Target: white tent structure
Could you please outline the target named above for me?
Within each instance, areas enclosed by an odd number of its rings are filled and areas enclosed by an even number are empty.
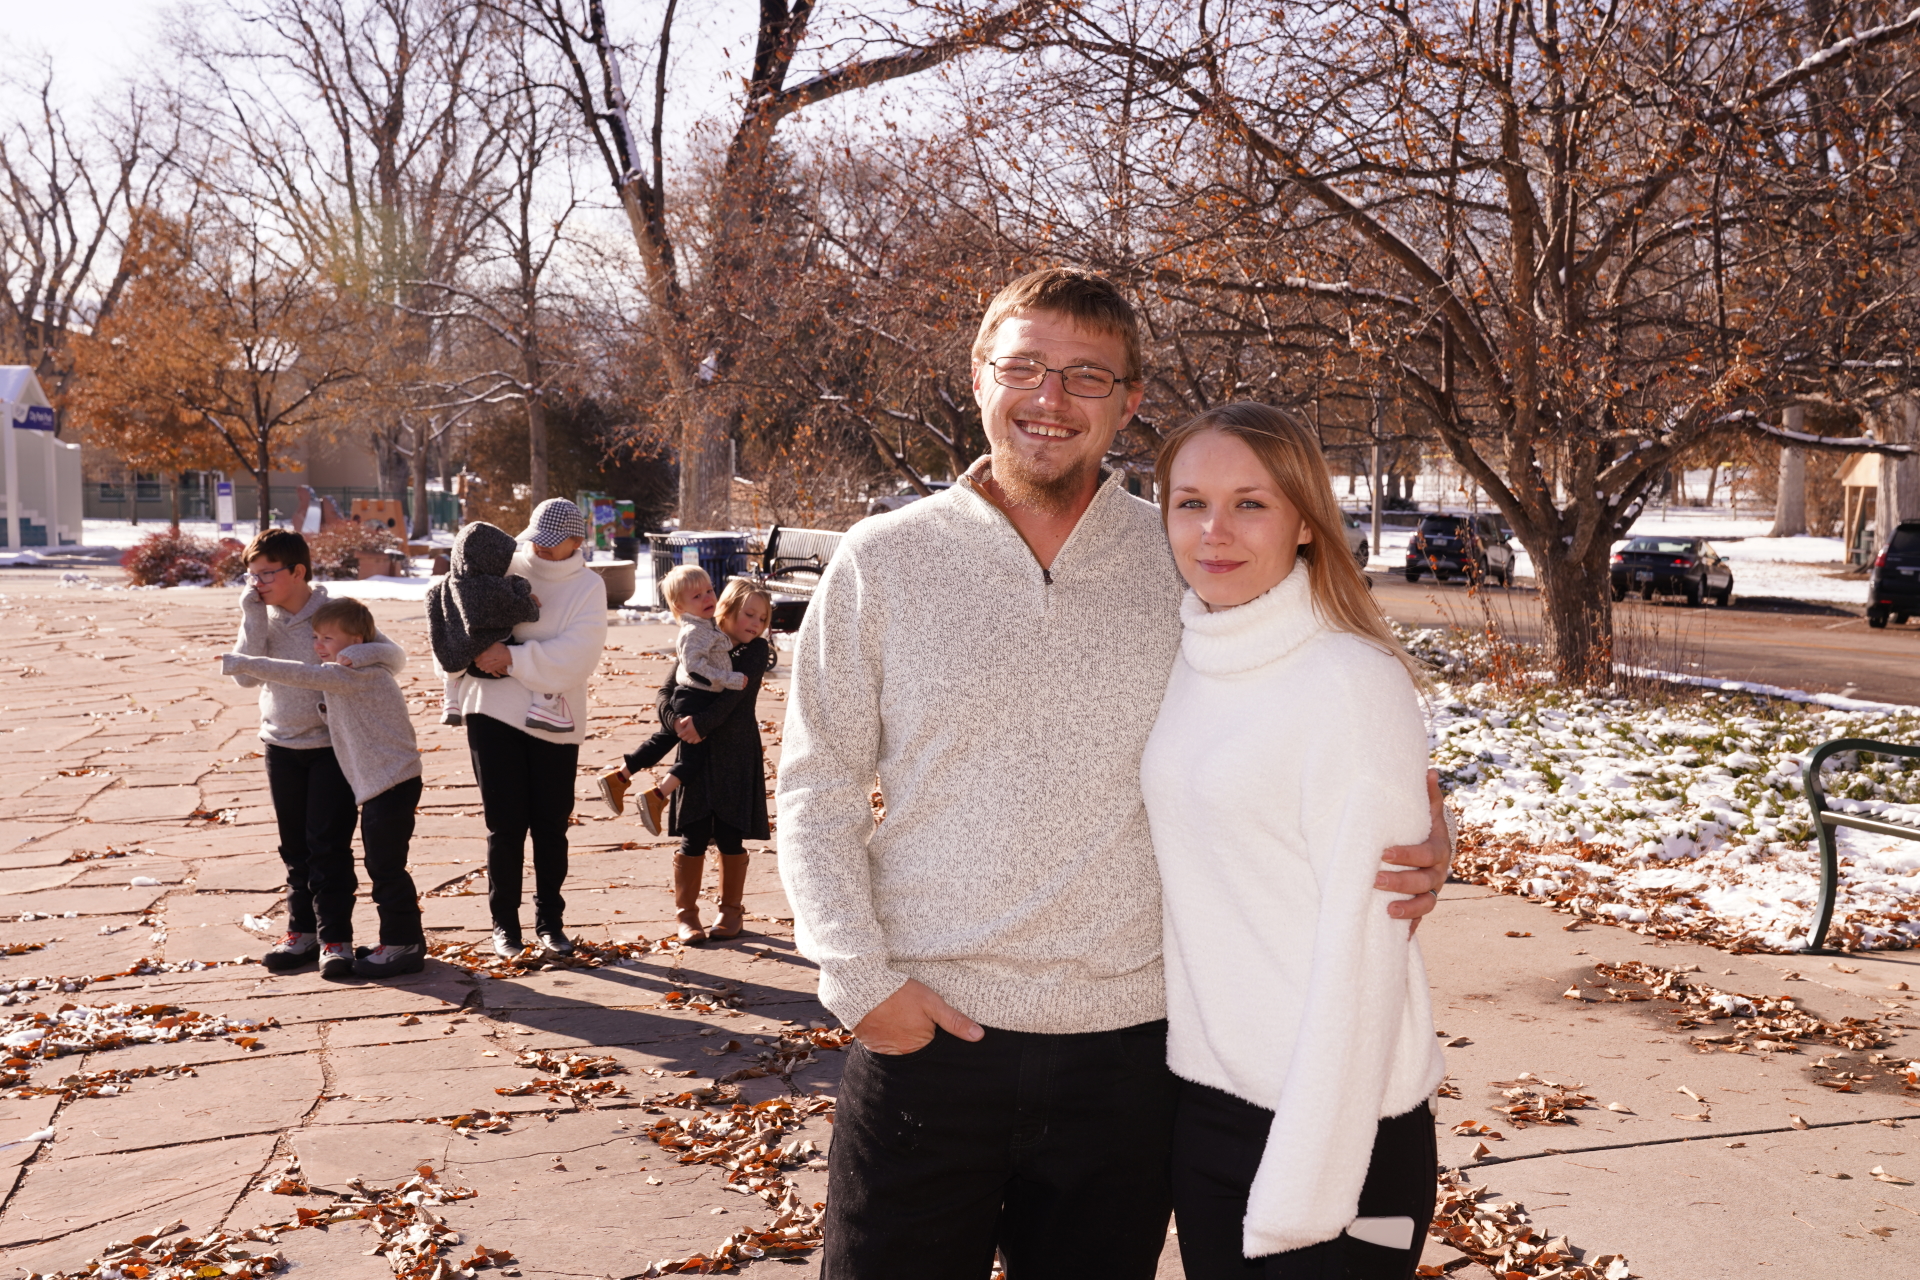
[[[80,445],[59,441],[54,434],[55,419],[52,407],[31,368],[24,366],[0,366],[0,468],[5,469],[0,481],[0,545],[15,552],[25,547],[79,545],[82,531],[82,474]]]

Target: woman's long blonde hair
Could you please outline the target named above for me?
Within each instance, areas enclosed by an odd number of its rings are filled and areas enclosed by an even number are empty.
[[[1295,415],[1279,407],[1253,402],[1235,402],[1204,411],[1165,437],[1156,458],[1156,479],[1164,527],[1170,510],[1171,474],[1175,460],[1186,445],[1203,433],[1216,432],[1242,440],[1265,467],[1280,494],[1296,508],[1313,538],[1298,549],[1299,558],[1307,565],[1311,598],[1327,626],[1358,635],[1400,660],[1418,687],[1425,682],[1422,670],[1393,634],[1347,544],[1345,526],[1323,456],[1315,436]]]

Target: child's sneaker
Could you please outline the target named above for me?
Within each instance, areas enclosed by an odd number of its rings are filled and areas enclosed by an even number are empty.
[[[327,979],[340,979],[352,976],[355,969],[355,958],[351,943],[330,942],[321,944],[320,951],[321,966],[320,977]]]
[[[631,781],[625,770],[619,766],[598,775],[597,781],[602,798],[616,817],[622,815],[624,810],[624,796],[631,786]]]
[[[425,948],[423,944],[392,945],[381,944],[355,959],[352,972],[363,978],[385,978],[422,971],[424,965]]]
[[[316,933],[289,931],[281,941],[262,956],[262,965],[272,972],[288,972],[297,970],[315,962],[319,958],[320,944]]]
[[[650,789],[643,794],[637,814],[646,830],[651,834],[657,836],[661,834],[661,818],[668,806],[668,799],[656,787]]]
[[[440,722],[444,725],[454,726],[458,727],[464,725],[464,715],[456,708],[449,705],[443,712]]]
[[[568,733],[574,729],[574,721],[565,696],[558,694],[538,694],[530,706],[525,719],[526,727],[557,733]]]

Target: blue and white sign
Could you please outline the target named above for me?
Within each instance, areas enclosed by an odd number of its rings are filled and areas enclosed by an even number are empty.
[[[233,483],[229,480],[222,479],[216,482],[215,496],[216,516],[219,533],[231,533],[235,523],[235,505]]]
[[[54,411],[50,406],[31,404],[15,405],[15,418],[13,426],[17,429],[35,430],[53,432],[56,426]]]

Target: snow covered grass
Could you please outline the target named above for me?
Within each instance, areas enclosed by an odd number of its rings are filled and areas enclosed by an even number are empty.
[[[1479,638],[1427,630],[1402,632],[1410,647],[1442,671],[1429,689],[1434,757],[1457,813],[1479,840],[1483,877],[1500,888],[1648,930],[1752,949],[1784,950],[1804,945],[1818,891],[1818,850],[1801,779],[1812,748],[1838,736],[1920,743],[1920,708],[1869,705],[1843,709],[1741,690],[1719,691],[1644,682],[1613,697],[1559,688],[1542,676],[1493,680],[1492,647]],[[1920,843],[1844,830],[1840,834],[1841,890],[1830,941],[1860,949],[1920,946]],[[1842,757],[1828,789],[1845,806],[1920,825],[1920,762],[1882,759],[1864,763]]]

